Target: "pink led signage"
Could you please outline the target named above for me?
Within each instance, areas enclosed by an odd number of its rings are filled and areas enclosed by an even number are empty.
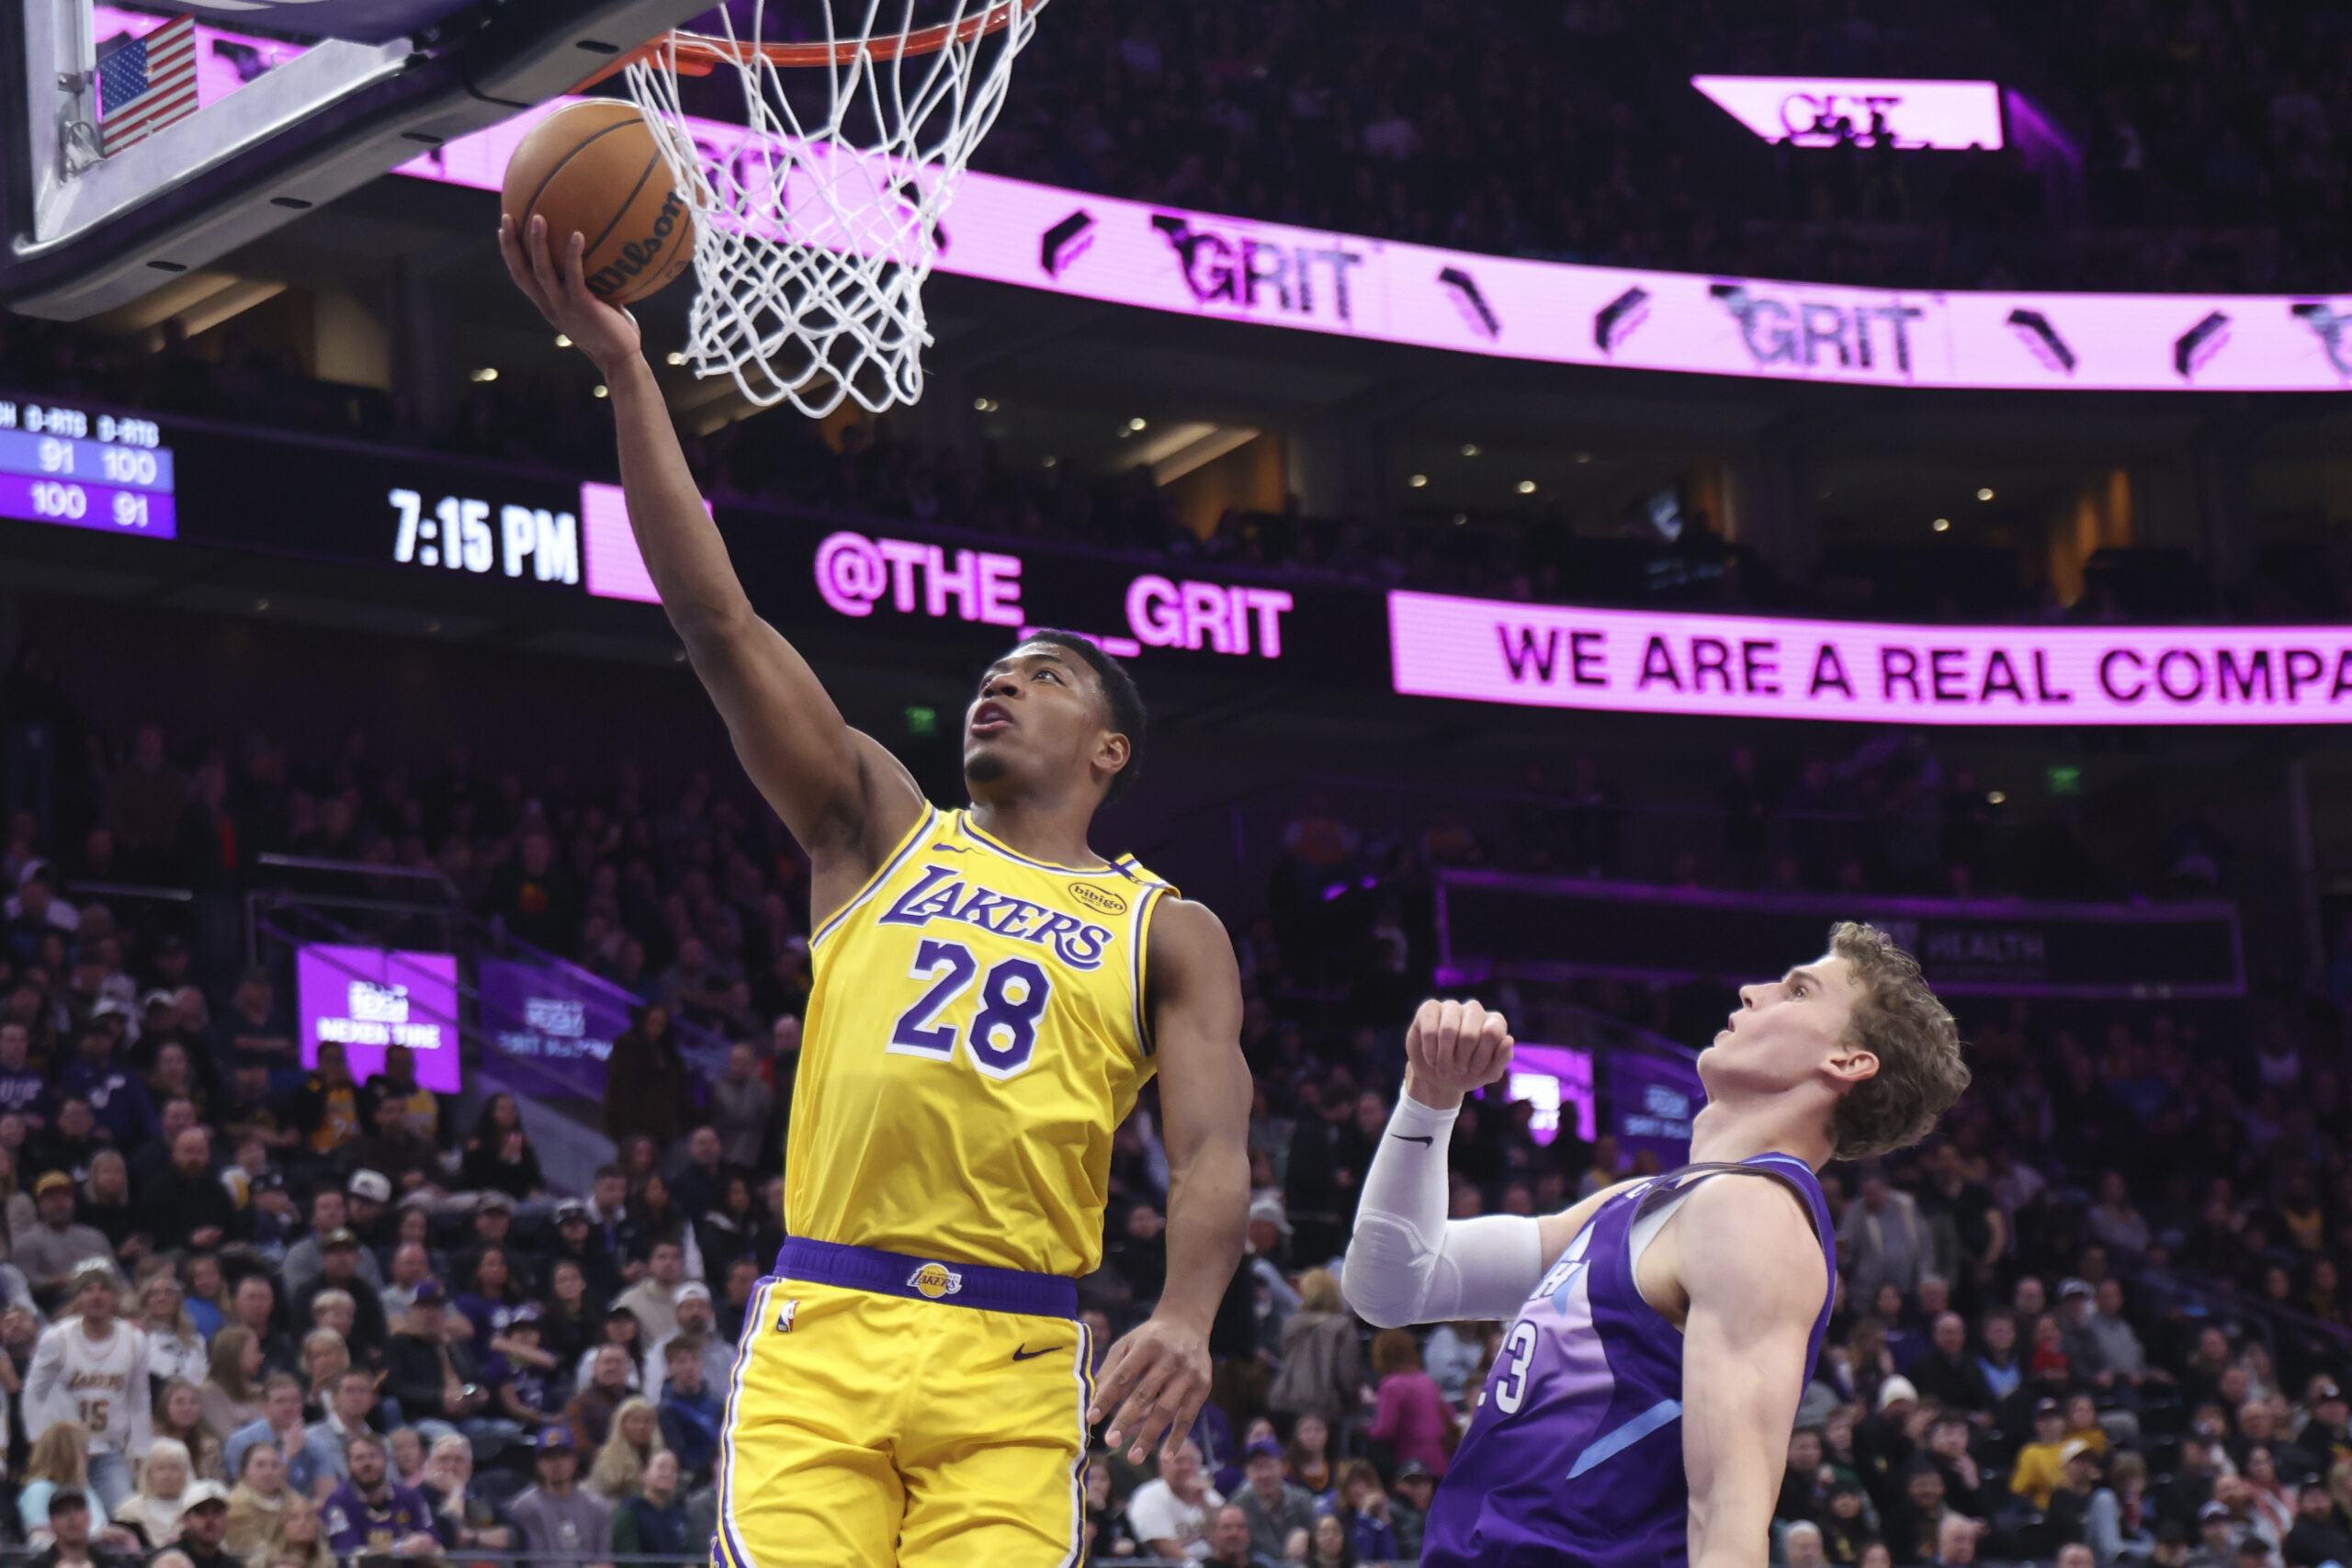
[[[1533,606],[1399,592],[1388,595],[1394,689],[1400,694],[1534,705],[1647,713],[1959,725],[2338,724],[2352,719],[2352,627],[1963,627],[1880,625]]]
[[[2004,147],[2000,89],[1996,83],[1980,81],[1859,80],[1715,75],[1692,76],[1690,85],[1765,141],[1804,147],[1829,147],[1848,142],[1875,147],[1883,137],[1897,148],[1958,150]]]
[[[1587,266],[1461,253],[1200,214],[968,172],[945,218],[942,271],[1136,307],[1498,356],[1576,365],[1890,386],[2066,389],[2331,391],[2352,388],[2352,296],[2322,298],[1899,291]],[[402,175],[497,190],[511,151],[558,99],[401,164]],[[742,128],[698,121],[707,152],[726,157],[748,139]]]

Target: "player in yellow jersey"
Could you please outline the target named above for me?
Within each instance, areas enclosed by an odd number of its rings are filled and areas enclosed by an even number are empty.
[[[1104,862],[1087,844],[1094,810],[1134,776],[1145,713],[1125,670],[1080,637],[1035,635],[989,667],[966,716],[967,810],[936,810],[887,750],[847,725],[802,657],[752,609],[695,486],[630,317],[587,294],[576,234],[551,257],[541,219],[527,234],[502,226],[501,246],[519,287],[596,364],[610,389],[631,524],[659,594],[752,779],[809,855],[813,971],[786,1170],[787,1244],[752,1303],[726,1407],[716,1568],[887,1564],[1067,1568],[1081,1557],[1085,1436],[1109,1412],[1108,1442],[1173,1454],[1207,1395],[1209,1324],[1238,1259],[1247,1225],[1249,1077],[1239,1052],[1240,997],[1233,950],[1216,919],[1130,861]],[[1167,1288],[1151,1317],[1112,1348],[1097,1389],[1073,1280],[1100,1264],[1112,1134],[1155,1072],[1170,1169]]]

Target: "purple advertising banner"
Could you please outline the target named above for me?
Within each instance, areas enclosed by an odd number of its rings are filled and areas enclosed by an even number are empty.
[[[297,956],[297,998],[301,1027],[300,1051],[303,1066],[314,1069],[322,1043],[334,1042],[343,1046],[353,1077],[361,1083],[381,1072],[388,1047],[398,1043],[413,1050],[419,1085],[435,1092],[458,1093],[462,1087],[458,1014],[458,972],[455,955],[328,944],[305,944]]]
[[[1621,1158],[1628,1160],[1643,1149],[1654,1152],[1664,1168],[1671,1169],[1688,1162],[1692,1119],[1706,1100],[1695,1066],[1679,1059],[1621,1050],[1604,1057],[1604,1077],[1610,1111],[1606,1128],[1619,1140]]]
[[[614,1038],[629,1027],[630,998],[584,972],[514,961],[482,959],[476,967],[481,1024],[484,1040],[505,1055],[530,1064],[541,1076],[584,1099],[600,1100],[605,1096],[606,1066]]]

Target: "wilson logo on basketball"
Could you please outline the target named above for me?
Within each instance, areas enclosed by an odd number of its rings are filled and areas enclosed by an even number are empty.
[[[1118,895],[1086,883],[1074,882],[1069,885],[1072,896],[1084,905],[1099,913],[1114,916],[1125,913],[1129,907],[1125,898]]]
[[[666,261],[673,271],[692,254],[683,248],[674,255],[666,255],[669,238],[684,217],[684,204],[673,189],[668,195],[644,236],[621,243],[617,257],[588,276],[588,287],[600,297],[619,292],[649,268]]]

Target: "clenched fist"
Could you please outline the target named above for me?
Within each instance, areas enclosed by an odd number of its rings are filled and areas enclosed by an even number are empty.
[[[1407,1047],[1409,1064],[1405,1091],[1420,1103],[1441,1111],[1455,1109],[1469,1091],[1498,1080],[1510,1067],[1513,1043],[1504,1014],[1486,1010],[1479,1002],[1430,999],[1420,1005],[1408,1033]]]

